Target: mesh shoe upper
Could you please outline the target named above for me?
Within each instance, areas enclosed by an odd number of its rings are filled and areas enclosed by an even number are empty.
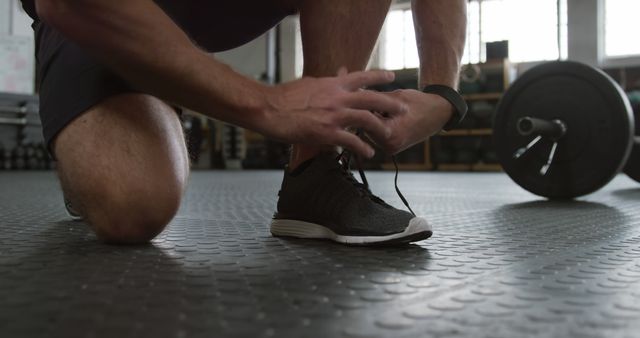
[[[323,153],[312,160],[310,164],[300,173],[293,175],[286,169],[280,192],[275,219],[290,219],[319,224],[330,229],[337,234],[352,236],[383,236],[403,232],[408,225],[410,220],[414,217],[411,213],[392,207],[374,195],[362,184],[356,181],[351,172],[343,168],[336,158],[337,154],[329,153]]]

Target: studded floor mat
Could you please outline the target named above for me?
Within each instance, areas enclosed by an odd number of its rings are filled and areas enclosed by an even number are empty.
[[[416,212],[426,216],[435,228],[432,239],[397,248],[353,248],[322,241],[277,239],[269,236],[268,227],[282,173],[271,171],[241,172],[194,172],[182,207],[174,221],[151,245],[134,247],[101,245],[82,222],[71,222],[65,215],[60,191],[53,173],[0,173],[0,337],[518,337],[638,337],[640,333],[640,186],[622,175],[600,192],[574,202],[547,202],[520,189],[503,174],[401,173],[400,187]],[[402,205],[394,193],[392,173],[368,173],[373,190],[396,206]]]

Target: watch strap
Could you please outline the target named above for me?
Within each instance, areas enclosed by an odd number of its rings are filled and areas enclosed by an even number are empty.
[[[435,84],[433,85],[428,85],[423,88],[422,92],[430,94],[434,94],[440,96],[449,102],[453,107],[453,113],[451,117],[447,123],[443,127],[443,131],[449,131],[463,120],[467,112],[468,108],[466,102],[460,94],[454,89],[448,86]]]

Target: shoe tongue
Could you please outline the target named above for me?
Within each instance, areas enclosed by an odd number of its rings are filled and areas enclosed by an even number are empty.
[[[289,172],[289,175],[293,177],[295,177],[299,175],[305,171],[312,163],[314,160],[314,158],[307,160],[302,163],[299,165],[294,169]]]

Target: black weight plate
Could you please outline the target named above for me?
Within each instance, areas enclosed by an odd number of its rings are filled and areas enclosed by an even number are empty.
[[[628,159],[624,168],[624,171],[629,177],[638,182],[640,182],[640,138],[634,143],[634,144],[630,155]],[[636,137],[640,137],[639,133],[640,133],[640,113],[638,105],[634,105],[634,113],[635,129]]]
[[[550,198],[572,198],[594,192],[610,181],[621,169],[630,153],[634,129],[632,113],[628,101],[619,86],[605,73],[586,65],[574,62],[558,61],[537,66],[524,73],[510,88],[499,102],[494,123],[494,140],[499,160],[507,174],[519,185],[532,193]],[[517,160],[513,156],[516,150],[527,145],[535,136],[521,136],[516,129],[517,120],[526,116],[535,117],[548,120],[559,119],[565,122],[567,129],[565,136],[559,140],[554,160],[546,175],[541,175],[540,170],[547,161],[553,142],[544,138]]]

